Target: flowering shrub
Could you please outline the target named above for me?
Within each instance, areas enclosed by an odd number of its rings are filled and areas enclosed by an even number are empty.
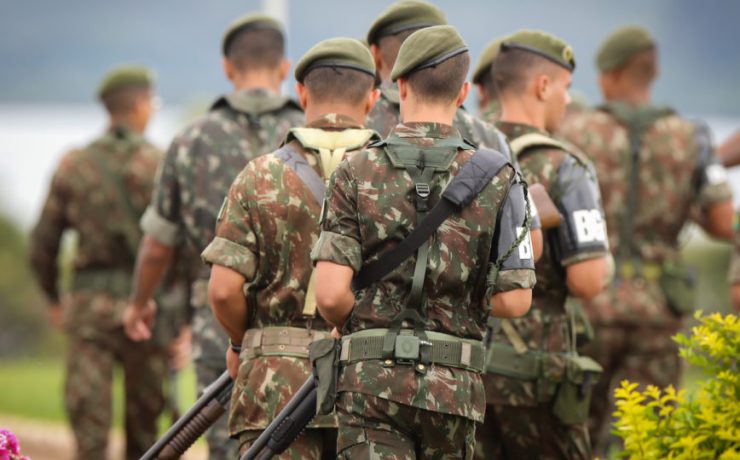
[[[691,337],[680,334],[674,338],[681,347],[679,354],[690,363],[701,368],[710,377],[700,383],[695,393],[687,397],[685,390],[677,391],[671,387],[661,390],[654,386],[648,386],[644,392],[637,391],[637,384],[624,381],[615,392],[617,409],[614,433],[625,441],[623,456],[635,459],[705,459],[740,460],[740,372],[738,360],[740,356],[740,321],[737,316],[714,314],[705,317],[698,311],[695,316],[701,323],[692,329]]]
[[[0,460],[30,460],[28,457],[20,454],[20,446],[16,437],[8,430],[4,429],[0,429]]]

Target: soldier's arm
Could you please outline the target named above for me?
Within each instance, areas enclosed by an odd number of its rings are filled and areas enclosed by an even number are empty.
[[[516,317],[524,315],[530,309],[532,297],[532,289],[535,283],[533,250],[528,229],[523,225],[526,208],[523,186],[518,182],[514,182],[503,205],[497,231],[498,239],[493,242],[493,250],[491,256],[492,268],[488,278],[490,296],[491,315],[498,317]]]
[[[225,266],[214,264],[212,268],[211,276],[208,287],[208,296],[214,315],[234,344],[240,344],[244,334],[248,327],[248,314],[246,300],[242,290],[246,280],[242,274]]]
[[[717,154],[724,166],[728,168],[740,165],[740,131],[739,130],[717,148]]]
[[[559,258],[566,271],[566,281],[570,294],[581,299],[591,299],[604,289],[607,278],[607,264],[608,246],[605,222],[598,184],[595,174],[573,158],[569,156],[561,165],[558,171],[558,184],[559,196],[557,204],[563,219],[562,224],[557,229]]]
[[[326,261],[318,261],[316,267],[316,301],[323,318],[328,322],[339,330],[348,318],[352,310],[354,304],[355,298],[351,288],[351,283],[354,273],[351,267],[341,265]]]

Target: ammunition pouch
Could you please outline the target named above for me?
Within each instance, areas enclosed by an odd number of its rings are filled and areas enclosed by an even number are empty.
[[[553,414],[565,424],[570,425],[585,422],[588,416],[593,387],[599,378],[604,369],[595,361],[587,356],[567,355],[565,359],[566,366],[564,378],[559,384],[552,406]]]
[[[341,345],[340,362],[344,364],[369,360],[382,360],[384,365],[388,366],[399,365],[413,365],[424,370],[424,366],[431,364],[464,369],[478,373],[482,373],[484,369],[485,353],[482,342],[431,331],[424,331],[426,340],[416,335],[413,330],[406,329],[400,330],[394,339],[392,346],[392,354],[388,357],[383,349],[387,338],[390,334],[388,329],[369,329],[343,337]],[[422,362],[423,348],[428,346],[429,363]]]
[[[333,338],[325,338],[314,342],[309,345],[309,355],[314,377],[317,382],[317,414],[322,415],[331,414],[334,410],[337,394],[340,346],[340,341]]]
[[[328,332],[311,330],[304,328],[274,326],[247,330],[242,340],[242,352],[246,359],[250,359],[265,356],[283,356],[309,359],[309,346],[312,342],[330,337]]]
[[[679,262],[665,262],[662,267],[662,271],[659,281],[660,286],[666,298],[669,308],[678,316],[683,316],[693,313],[695,306],[695,289],[696,279],[694,271],[689,267]]]
[[[107,293],[116,298],[128,298],[132,285],[132,278],[131,271],[120,269],[90,269],[88,270],[80,270],[75,272],[72,287],[72,291],[102,291]]]

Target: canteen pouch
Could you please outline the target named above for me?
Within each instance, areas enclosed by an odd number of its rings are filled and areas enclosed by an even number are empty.
[[[678,316],[683,316],[693,313],[695,306],[695,273],[691,268],[681,263],[665,262],[662,267],[659,283],[662,290],[666,298],[669,308]]]
[[[317,381],[317,415],[326,415],[333,413],[337,395],[337,388],[339,365],[339,358],[341,347],[340,341],[333,338],[327,338],[312,342],[309,346],[309,358],[312,366],[314,377]]]
[[[585,422],[588,417],[589,407],[593,388],[603,371],[602,367],[594,360],[586,356],[570,355],[566,357],[565,376],[558,386],[553,405],[553,414],[565,424],[570,425]]]

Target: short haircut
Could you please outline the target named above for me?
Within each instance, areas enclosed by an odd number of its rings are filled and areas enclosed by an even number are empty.
[[[552,76],[558,65],[545,58],[534,53],[526,50],[515,48],[502,49],[493,62],[491,69],[492,80],[495,82],[495,90],[499,95],[510,91],[519,92],[525,89],[529,80],[533,75],[544,73]]]
[[[242,30],[235,32],[226,51],[226,58],[231,61],[235,69],[242,72],[248,71],[252,69],[277,68],[284,57],[284,38],[281,32],[273,29],[264,29],[246,28]]]
[[[621,72],[623,76],[632,81],[636,86],[643,87],[647,87],[653,82],[657,75],[657,49],[653,47],[640,52],[633,56],[622,66],[613,70],[616,72]]]
[[[458,96],[465,81],[470,64],[470,55],[467,51],[446,60],[434,66],[415,71],[404,77],[417,98],[422,101],[436,103],[448,103],[454,101]]]
[[[498,92],[496,87],[496,83],[492,69],[490,64],[487,69],[481,74],[478,80],[478,84],[486,98],[490,100],[496,100],[498,97]]]
[[[424,28],[425,27],[415,27],[417,28],[407,29],[395,34],[383,36],[378,40],[377,45],[379,48],[380,56],[383,63],[390,67],[394,65],[401,46],[406,39],[414,32]]]
[[[309,71],[303,78],[303,83],[311,95],[318,101],[325,103],[341,103],[353,105],[361,103],[370,91],[376,87],[376,78],[365,72],[343,67],[318,67]]]
[[[151,87],[148,85],[134,85],[124,86],[107,92],[100,98],[107,112],[111,115],[124,115],[128,114],[132,111],[139,100],[150,96]]]

